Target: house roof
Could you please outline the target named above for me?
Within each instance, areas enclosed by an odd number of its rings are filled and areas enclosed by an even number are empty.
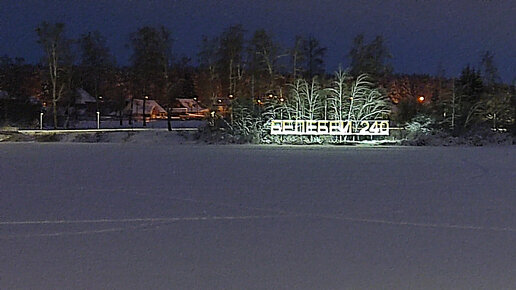
[[[167,111],[154,100],[146,100],[145,103],[145,114],[149,114],[154,111],[158,113],[167,113]],[[133,103],[132,114],[135,115],[142,114],[143,108],[143,99],[133,99]],[[125,107],[124,111],[126,112],[130,112],[131,110],[131,102]]]
[[[75,104],[82,104],[91,103],[95,103],[97,102],[96,99],[83,89],[81,88],[77,88],[76,90],[77,94],[77,98],[75,100]]]
[[[207,110],[207,109],[201,106],[196,100],[192,99],[182,98],[178,98],[177,100],[181,105],[182,106],[188,109],[189,112],[202,112]]]

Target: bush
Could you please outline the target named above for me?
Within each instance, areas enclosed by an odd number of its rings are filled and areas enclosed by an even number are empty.
[[[414,140],[424,135],[428,135],[433,129],[435,125],[435,119],[429,116],[420,114],[410,120],[405,126],[407,133],[407,140]]]

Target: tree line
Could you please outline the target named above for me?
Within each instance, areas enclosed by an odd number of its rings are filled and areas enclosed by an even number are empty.
[[[488,51],[484,53],[478,66],[465,66],[458,78],[447,78],[441,73],[436,76],[395,74],[389,61],[392,57],[381,35],[368,42],[363,35],[356,35],[347,53],[351,67],[334,75],[325,71],[326,49],[314,35],[297,35],[289,47],[284,47],[266,30],[260,29],[250,33],[241,25],[231,25],[215,37],[203,36],[197,56],[197,65],[193,66],[191,58],[174,54],[173,32],[163,26],[139,28],[128,36],[127,46],[132,51],[129,64],[125,66],[119,65],[106,44],[106,38],[98,31],[88,32],[73,40],[66,35],[66,24],[42,22],[35,30],[36,39],[45,54],[42,62],[35,65],[25,63],[21,58],[11,58],[7,56],[0,58],[0,90],[19,100],[27,100],[31,95],[50,110],[54,127],[65,126],[74,119],[73,109],[77,88],[83,88],[96,98],[102,97],[104,110],[117,111],[121,120],[123,109],[130,98],[142,98],[147,95],[164,106],[172,106],[178,97],[192,98],[197,97],[203,104],[209,107],[223,100],[237,100],[242,104],[253,104],[247,108],[252,111],[260,101],[263,105],[272,95],[277,99],[292,99],[292,86],[301,82],[316,83],[322,87],[329,88],[339,79],[338,74],[346,73],[343,82],[349,88],[363,75],[373,84],[385,101],[393,107],[388,117],[398,124],[405,124],[422,116],[430,118],[434,124],[458,134],[476,125],[489,123],[494,127],[510,128],[514,123],[515,115],[514,84],[502,84],[494,61],[494,55]],[[4,121],[14,118],[13,106],[4,101],[1,117]],[[26,110],[37,110],[35,105]],[[29,120],[33,119],[32,114],[27,113]]]

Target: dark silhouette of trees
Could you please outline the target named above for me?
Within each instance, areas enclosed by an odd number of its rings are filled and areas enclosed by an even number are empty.
[[[25,63],[24,59],[19,57],[11,58],[6,55],[0,57],[0,90],[7,92],[11,98],[24,99],[28,97],[37,95],[39,93],[34,89],[40,84],[35,84],[33,80],[38,80],[39,72],[38,67],[30,64]]]
[[[231,26],[221,34],[217,53],[219,74],[221,81],[223,95],[231,95],[229,94],[240,96],[243,94],[244,88],[241,87],[244,75],[244,48],[245,42],[244,37],[245,31],[241,24]]]
[[[154,99],[161,101],[168,101],[168,96],[171,84],[169,78],[169,73],[172,55],[172,40],[170,31],[163,26],[157,27],[158,28],[145,26],[130,35],[130,46],[133,51],[131,58],[132,70],[133,96],[142,98],[147,95]]]
[[[200,50],[198,54],[199,67],[197,75],[194,77],[196,92],[201,98],[204,98],[203,101],[211,106],[215,103],[218,98],[222,96],[222,91],[220,77],[220,71],[218,65],[218,50],[219,38],[208,38],[207,36],[203,36]]]
[[[302,50],[304,57],[304,62],[305,76],[310,79],[317,75],[323,75],[325,71],[324,66],[324,59],[327,49],[324,47],[322,47],[318,40],[314,36],[310,36],[305,40],[303,41]]]
[[[104,88],[107,84],[114,82],[115,59],[111,54],[106,44],[106,39],[98,31],[94,31],[82,35],[79,40],[80,56],[80,64],[81,84],[84,89],[92,94],[97,99],[101,95],[106,96],[106,88]]]
[[[380,78],[392,73],[392,68],[388,61],[392,57],[385,44],[382,36],[378,36],[370,43],[366,45],[363,34],[359,34],[354,38],[352,47],[348,55],[351,60],[351,69],[350,71],[353,76],[358,76],[359,74],[366,73],[376,78]]]
[[[291,58],[292,75],[292,79],[296,80],[298,76],[303,73],[303,68],[302,70],[301,64],[305,61],[305,57],[302,50],[304,39],[302,36],[298,35],[295,38],[293,47],[289,50],[290,60]]]
[[[250,41],[248,48],[248,67],[251,77],[251,96],[261,96],[273,92],[276,88],[276,79],[278,78],[279,60],[284,54],[281,53],[281,49],[279,45],[273,41],[272,37],[264,30],[261,29],[256,31]]]
[[[485,87],[494,88],[495,85],[501,81],[500,77],[498,73],[498,69],[494,62],[494,55],[489,51],[485,51],[481,56],[480,66],[480,70]]]
[[[368,43],[362,34],[356,36],[348,55],[351,61],[350,69],[340,72],[337,90],[329,84],[333,81],[330,76],[325,74],[324,59],[326,50],[314,36],[296,36],[291,48],[284,50],[265,29],[257,29],[248,39],[243,25],[231,25],[215,37],[203,37],[198,57],[198,67],[193,66],[189,57],[173,57],[171,32],[166,28],[145,26],[130,34],[128,46],[132,51],[129,67],[119,67],[107,46],[106,39],[97,31],[84,33],[75,41],[66,37],[64,24],[42,22],[36,29],[38,41],[45,53],[43,65],[26,64],[21,58],[0,57],[0,90],[8,92],[8,97],[2,92],[2,98],[29,101],[29,95],[39,98],[42,104],[47,103],[52,112],[54,128],[58,126],[58,112],[60,118],[65,117],[65,128],[71,113],[79,112],[73,108],[76,88],[81,87],[97,98],[102,95],[104,113],[117,111],[122,123],[122,111],[128,103],[128,97],[142,98],[147,96],[170,108],[178,97],[195,98],[226,115],[239,113],[231,108],[232,103],[246,104],[253,114],[267,111],[266,105],[270,103],[286,104],[290,99],[288,83],[317,83],[336,92],[342,92],[342,88],[352,86],[352,80],[365,73],[375,82],[382,93],[387,92],[395,112],[391,116],[391,120],[400,125],[407,124],[418,118],[432,121],[433,127],[453,131],[456,135],[467,134],[478,127],[506,130],[515,125],[515,87],[503,83],[496,66],[494,54],[488,50],[482,53],[478,68],[466,65],[457,79],[446,78],[441,68],[437,76],[419,75],[395,75],[389,62],[391,56],[383,38],[378,36]],[[342,93],[330,99],[327,90],[320,96],[334,103],[322,102],[323,112],[334,114],[339,111],[339,118],[344,118],[342,112],[334,108],[345,99]],[[5,100],[2,109],[4,119],[8,112]],[[75,53],[79,58],[75,62]]]

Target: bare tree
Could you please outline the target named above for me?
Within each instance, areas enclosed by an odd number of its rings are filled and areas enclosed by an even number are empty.
[[[46,61],[48,68],[51,87],[51,97],[53,113],[53,122],[54,128],[57,128],[57,104],[62,97],[66,85],[66,81],[63,76],[64,63],[69,55],[69,40],[64,36],[65,29],[65,25],[61,23],[50,24],[46,22],[42,22],[36,29],[39,38],[38,42],[43,48],[45,52]]]
[[[252,81],[252,96],[255,97],[255,91],[254,87],[258,87],[259,96],[260,95],[270,92],[276,89],[276,82],[278,67],[278,60],[284,56],[281,52],[280,46],[274,42],[272,38],[265,30],[261,29],[256,31],[249,43],[248,52],[249,57],[248,66],[253,80],[261,80],[258,86],[255,85],[256,81]]]
[[[220,38],[218,53],[218,61],[220,72],[222,83],[226,94],[239,94],[241,87],[239,86],[243,78],[244,70],[243,54],[244,44],[244,35],[245,31],[241,25],[233,25],[223,32]]]
[[[217,98],[222,95],[221,88],[220,75],[217,66],[217,54],[219,39],[217,38],[210,38],[203,36],[200,52],[198,54],[200,73],[197,74],[196,88],[198,95],[205,96],[209,95],[209,102],[210,106],[216,103]]]

